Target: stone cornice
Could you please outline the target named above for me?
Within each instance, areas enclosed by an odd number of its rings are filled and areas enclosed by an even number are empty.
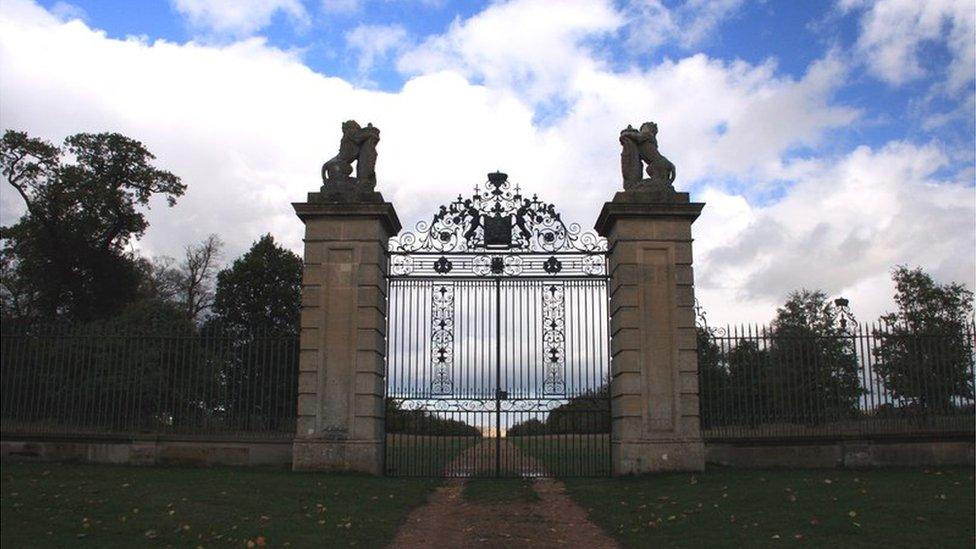
[[[292,203],[298,217],[304,222],[313,217],[325,216],[332,217],[366,217],[379,218],[386,230],[392,235],[398,234],[402,227],[392,203],[381,201],[373,202],[317,201],[311,196],[318,193],[309,193],[311,199],[307,202]]]
[[[628,193],[618,193],[614,201],[605,203],[595,224],[595,230],[602,236],[606,237],[617,220],[623,218],[659,218],[684,219],[690,223],[695,221],[699,216],[705,203],[688,202],[687,193],[677,193],[678,201],[668,202],[661,201],[649,202],[630,200],[626,196],[622,201],[620,196]],[[679,200],[683,194],[684,201]]]

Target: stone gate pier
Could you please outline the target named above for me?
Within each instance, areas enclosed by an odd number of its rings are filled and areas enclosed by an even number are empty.
[[[371,126],[361,128],[353,122],[346,122],[339,154],[322,167],[324,183],[320,192],[309,193],[306,202],[293,204],[296,213],[305,225],[297,426],[293,450],[293,470],[346,470],[382,474],[384,431],[384,373],[385,363],[387,240],[402,229],[393,206],[375,191],[375,147],[380,132]],[[351,177],[351,161],[357,162],[357,177]]]
[[[690,202],[688,193],[674,191],[675,166],[657,151],[657,126],[646,122],[639,131],[629,127],[621,133],[624,190],[604,205],[594,228],[608,240],[610,280],[611,348],[611,460],[614,475],[673,470],[696,471],[704,470],[705,452],[700,427],[697,349],[691,227],[705,204]],[[643,179],[644,162],[648,178]]]

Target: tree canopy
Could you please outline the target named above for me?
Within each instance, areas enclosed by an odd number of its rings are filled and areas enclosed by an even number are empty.
[[[874,351],[877,362],[876,369],[887,387],[896,397],[909,400],[923,409],[949,410],[955,398],[973,399],[974,393],[972,367],[973,346],[971,327],[973,308],[973,293],[960,283],[939,284],[920,268],[910,269],[904,266],[895,267],[892,275],[896,288],[894,299],[899,310],[884,315],[881,319],[885,326],[881,332],[881,341]]]
[[[852,339],[839,324],[836,307],[822,291],[799,290],[791,293],[768,328],[754,327],[715,337],[705,326],[698,329],[698,343],[702,420],[705,427],[726,424],[756,425],[767,422],[818,423],[846,418],[856,413],[858,400],[862,392],[859,381],[858,362]]]
[[[22,132],[8,130],[0,141],[0,172],[23,200],[27,211],[16,224],[0,229],[3,246],[0,279],[3,316],[80,320],[104,317],[115,313],[136,298],[140,285],[140,270],[136,260],[126,249],[130,241],[141,236],[149,224],[139,206],[148,207],[151,198],[162,195],[171,206],[186,188],[178,176],[151,165],[155,157],[142,143],[116,133],[81,133],[68,137],[61,148]]]
[[[231,329],[246,330],[257,327],[278,335],[298,334],[301,299],[302,273],[302,259],[292,252],[279,246],[270,234],[262,237],[243,255],[235,261],[232,266],[219,272],[213,304],[213,321]]]

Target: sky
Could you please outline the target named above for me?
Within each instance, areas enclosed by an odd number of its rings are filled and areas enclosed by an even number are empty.
[[[179,256],[184,246],[217,232],[225,242],[228,262],[266,233],[300,254],[303,227],[290,206],[321,186],[320,165],[337,153],[341,122],[350,118],[381,128],[376,186],[395,206],[406,229],[499,169],[525,190],[557,205],[565,218],[591,228],[602,204],[621,188],[619,131],[628,125],[657,121],[660,150],[678,167],[675,187],[707,205],[694,227],[696,294],[713,324],[769,321],[792,289],[807,288],[849,298],[855,315],[866,322],[893,308],[890,272],[895,265],[921,266],[938,280],[976,284],[976,7],[971,0],[744,1],[740,0],[515,0],[503,2],[428,0],[280,0],[62,1],[0,0],[0,125],[57,142],[77,132],[117,131],[142,142],[157,156],[157,165],[180,176],[189,188],[172,209],[156,200],[147,214],[151,227],[132,248],[148,256]],[[25,208],[7,184],[0,187],[0,223],[13,224]]]

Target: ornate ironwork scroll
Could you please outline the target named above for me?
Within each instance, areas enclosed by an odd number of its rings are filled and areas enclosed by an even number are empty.
[[[605,276],[607,241],[592,232],[582,230],[579,224],[565,222],[552,204],[541,201],[535,194],[530,198],[523,196],[518,187],[509,182],[506,174],[496,172],[489,175],[486,183],[476,186],[473,195],[467,198],[459,197],[448,205],[442,205],[430,220],[417,223],[415,232],[406,231],[389,240],[389,250],[392,256],[391,273],[395,276],[422,275],[445,276],[516,276],[526,274],[544,276]]]
[[[551,412],[569,404],[570,400],[566,398],[525,398],[513,400],[496,401],[496,399],[445,398],[429,399],[404,398],[394,399],[397,409],[408,411],[418,410],[443,413],[456,412],[493,412],[499,409],[506,412]],[[574,414],[583,411],[600,411],[608,409],[609,401],[604,395],[595,397],[577,397],[572,400]]]
[[[432,366],[431,393],[435,395],[450,395],[453,391],[453,381],[452,376],[454,353],[454,284],[447,283],[434,285],[431,302],[431,320]]]
[[[564,286],[561,282],[547,284],[544,289],[543,298],[543,327],[544,359],[545,368],[543,384],[543,393],[547,395],[558,394],[564,394],[566,389],[564,376],[565,368],[565,291]]]

